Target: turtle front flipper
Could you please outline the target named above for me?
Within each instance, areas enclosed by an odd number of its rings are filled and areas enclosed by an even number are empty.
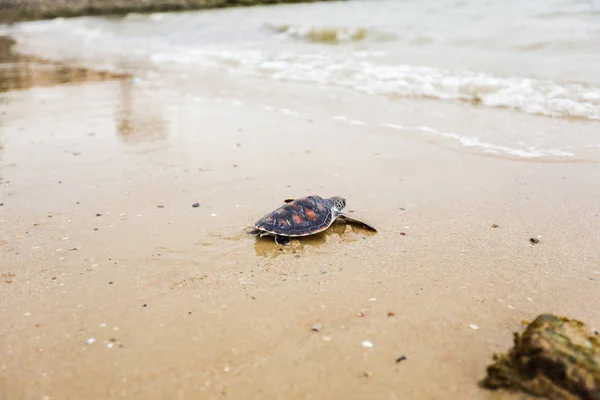
[[[281,245],[286,245],[289,241],[290,239],[287,237],[279,235],[275,235],[275,240],[276,244]]]
[[[351,217],[344,213],[340,213],[338,217],[339,218],[345,220],[346,222],[353,223],[360,225],[367,229],[371,230],[375,232],[378,232],[378,230],[369,224],[363,221]]]

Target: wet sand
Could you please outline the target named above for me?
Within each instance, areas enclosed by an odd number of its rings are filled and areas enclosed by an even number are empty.
[[[194,83],[177,79],[149,81],[89,72],[91,79],[57,78],[61,66],[6,56],[0,72],[3,87],[18,88],[0,94],[0,274],[0,398],[5,399],[172,399],[226,398],[243,399],[358,398],[381,399],[515,399],[524,397],[477,387],[494,352],[506,352],[522,322],[545,312],[565,314],[600,329],[600,236],[600,178],[596,162],[539,162],[480,155],[439,145],[431,137],[418,140],[373,127],[346,124],[327,116],[349,109],[374,115],[384,112],[374,106],[368,109],[342,89],[331,91],[341,101],[311,103],[314,87],[210,76],[193,77]],[[367,219],[381,230],[377,235],[340,223],[325,233],[280,249],[271,239],[254,239],[243,230],[286,198],[312,194],[345,196],[351,214]],[[411,100],[398,100],[398,113],[411,113]],[[512,113],[503,110],[492,112],[499,121]],[[310,329],[315,324],[323,324],[318,333]],[[433,101],[424,107],[442,107]]]

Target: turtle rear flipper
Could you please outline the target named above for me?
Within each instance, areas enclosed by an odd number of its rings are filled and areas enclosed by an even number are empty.
[[[353,223],[363,226],[365,228],[375,232],[378,232],[378,230],[369,224],[363,221],[354,218],[347,215],[348,214],[341,213],[338,218],[345,220],[346,222]]]
[[[275,239],[276,244],[281,245],[286,245],[290,240],[289,238],[284,236],[278,235],[277,236],[276,234]]]
[[[247,227],[245,230],[246,233],[254,236],[258,236],[259,235],[261,231],[253,227]]]

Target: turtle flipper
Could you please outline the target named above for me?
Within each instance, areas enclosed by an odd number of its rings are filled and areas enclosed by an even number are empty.
[[[275,238],[275,242],[279,245],[286,245],[289,241],[290,240],[289,238],[284,236],[276,235]]]
[[[256,229],[252,227],[249,227],[245,229],[245,231],[246,233],[254,236],[257,236],[262,232],[258,229]]]
[[[365,222],[351,217],[344,213],[340,213],[338,218],[344,219],[346,222],[353,223],[360,225],[366,228],[375,232],[378,232],[378,230],[372,226]]]

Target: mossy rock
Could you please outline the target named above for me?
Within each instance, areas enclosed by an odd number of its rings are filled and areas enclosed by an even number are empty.
[[[506,389],[526,392],[531,395],[557,400],[573,400],[577,399],[600,400],[600,335],[596,332],[591,332],[583,322],[550,314],[541,314],[529,325],[522,334],[514,333],[514,347],[505,355],[494,354],[494,363],[487,367],[487,375],[481,383],[483,387],[490,389]]]

